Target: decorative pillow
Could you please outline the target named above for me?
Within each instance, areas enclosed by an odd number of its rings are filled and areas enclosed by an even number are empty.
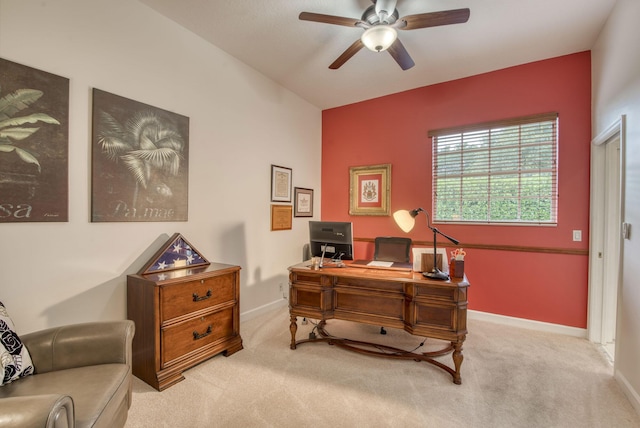
[[[2,378],[0,381],[0,386],[17,379],[34,373],[34,369],[33,364],[27,349],[23,344],[16,333],[13,322],[9,316],[4,305],[0,301],[0,365]]]

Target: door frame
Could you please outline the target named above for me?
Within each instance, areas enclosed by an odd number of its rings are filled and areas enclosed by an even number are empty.
[[[587,327],[589,340],[595,343],[602,343],[603,335],[603,306],[605,290],[603,286],[604,274],[604,266],[602,254],[604,246],[605,218],[605,210],[604,205],[606,189],[604,175],[606,171],[605,161],[606,143],[619,137],[620,145],[619,169],[620,173],[620,226],[624,222],[625,168],[626,151],[625,136],[625,115],[621,115],[616,121],[591,141],[590,205],[589,282],[589,297]],[[622,269],[622,239],[620,239],[619,260],[618,267],[620,271],[618,282],[618,293],[620,285]]]

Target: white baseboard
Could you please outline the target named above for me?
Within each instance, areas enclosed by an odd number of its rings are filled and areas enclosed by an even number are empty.
[[[288,300],[284,299],[279,299],[259,307],[240,314],[240,322],[247,321],[265,313],[272,311],[283,306],[288,306]]]
[[[471,310],[468,310],[468,318],[478,320],[485,321],[517,327],[566,335],[582,338],[587,338],[587,330],[579,328],[544,322],[519,318]]]
[[[627,397],[638,414],[640,415],[640,394],[636,391],[634,389],[623,374],[619,370],[615,370],[614,376],[624,393],[626,397]]]

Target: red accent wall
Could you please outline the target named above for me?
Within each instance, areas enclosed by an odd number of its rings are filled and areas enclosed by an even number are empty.
[[[591,136],[591,56],[587,51],[425,87],[323,111],[321,216],[323,220],[352,221],[355,237],[370,238],[386,235],[404,236],[390,216],[349,216],[349,167],[390,163],[392,167],[391,188],[391,211],[421,207],[431,212],[431,141],[428,137],[429,130],[549,112],[559,112],[558,227],[537,226],[440,225],[440,230],[466,244],[483,244],[588,249],[590,144]],[[465,271],[471,284],[469,292],[469,309],[509,316],[585,328],[587,320],[588,256],[467,249]],[[415,240],[432,241],[432,234],[426,226],[426,217],[420,214],[415,228],[408,236]],[[373,250],[370,244],[355,242],[355,258],[372,258]],[[582,230],[582,242],[572,242],[572,230]],[[403,78],[399,69],[397,78]]]

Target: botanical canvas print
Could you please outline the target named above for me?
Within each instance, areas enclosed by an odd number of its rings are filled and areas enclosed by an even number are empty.
[[[69,104],[69,79],[45,72],[0,58],[0,222],[68,222],[68,126]]]
[[[188,152],[189,118],[184,116],[99,90],[93,89],[92,186],[92,222],[143,222],[188,221]]]

